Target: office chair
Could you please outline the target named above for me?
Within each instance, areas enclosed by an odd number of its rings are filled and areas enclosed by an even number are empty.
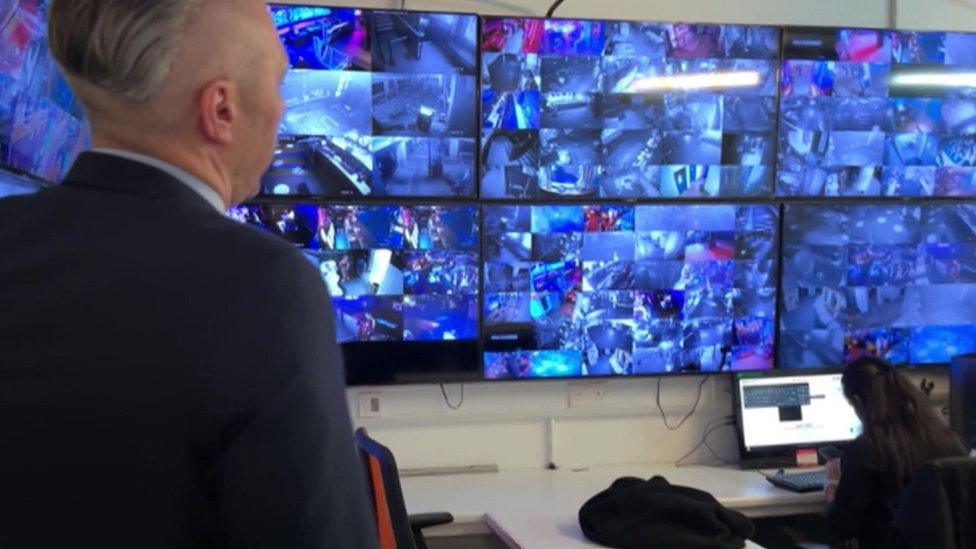
[[[422,533],[423,528],[452,523],[453,516],[446,512],[408,515],[402,493],[395,458],[389,449],[368,436],[365,429],[361,428],[355,431],[356,442],[361,454],[371,489],[380,545],[380,549],[428,549]]]
[[[915,473],[911,482],[901,497],[892,524],[901,536],[902,547],[932,549],[965,549],[976,548],[976,458],[959,457],[940,459],[924,465]]]

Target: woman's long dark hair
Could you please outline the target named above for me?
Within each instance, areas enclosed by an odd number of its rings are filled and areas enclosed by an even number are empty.
[[[905,486],[916,468],[928,461],[938,458],[965,454],[962,444],[937,413],[921,390],[905,375],[879,358],[863,357],[849,364],[844,371],[842,380],[845,396],[860,413],[863,425],[863,437],[868,446],[869,462],[878,469],[894,475],[899,486]]]

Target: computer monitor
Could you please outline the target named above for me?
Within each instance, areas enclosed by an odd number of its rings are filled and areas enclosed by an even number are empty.
[[[480,223],[478,207],[467,205],[320,205],[305,203],[246,204],[230,210],[230,217],[280,236],[301,251],[318,272],[332,299],[338,341],[342,342],[347,360],[347,376],[350,384],[376,384],[397,382],[475,379],[478,375],[479,293],[480,285],[478,256]]]
[[[976,66],[976,33],[837,28],[786,27],[783,39],[777,194],[781,196],[976,196],[976,139],[976,86],[969,77]]]
[[[472,197],[476,196],[477,161],[477,17],[472,14],[440,13],[272,4],[269,8],[291,65],[281,86],[286,105],[273,164],[262,178],[262,192],[267,195],[345,197],[353,198],[401,196],[422,197]]]
[[[779,209],[775,206],[750,204],[700,205],[589,205],[543,204],[528,206],[485,206],[483,345],[486,379],[529,379],[671,374],[703,371],[772,369]]]
[[[0,3],[0,166],[50,182],[57,182],[64,176],[78,154],[89,146],[90,137],[81,107],[50,55],[46,39],[46,23],[49,0],[9,0]]]
[[[734,373],[734,403],[743,462],[747,463],[770,459],[785,459],[784,463],[794,460],[794,449],[848,443],[861,433],[861,422],[844,395],[841,380],[842,374],[838,372],[825,372],[794,374],[779,372]]]
[[[772,195],[775,140],[776,80],[780,31],[777,27],[506,17],[485,17],[482,26],[482,198],[671,198],[746,197]]]
[[[947,365],[953,356],[976,352],[976,205],[959,203],[788,204],[783,211],[783,259],[778,366],[787,368],[836,366],[864,356],[875,356],[897,365]]]

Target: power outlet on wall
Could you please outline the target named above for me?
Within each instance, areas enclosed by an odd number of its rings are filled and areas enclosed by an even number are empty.
[[[577,407],[597,407],[605,405],[607,386],[606,382],[589,382],[585,383],[570,383],[568,386],[568,406],[572,408]]]
[[[370,392],[368,393],[360,393],[358,403],[358,418],[382,418],[383,410],[381,394],[376,392]]]

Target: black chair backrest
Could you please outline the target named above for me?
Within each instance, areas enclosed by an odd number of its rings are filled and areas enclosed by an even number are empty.
[[[385,492],[389,515],[396,544],[398,549],[416,549],[416,546],[400,484],[398,470],[394,456],[388,448],[368,436],[365,430],[361,428],[355,432],[356,443],[359,449],[373,458],[378,462]],[[371,478],[370,472],[367,467],[367,476]]]
[[[931,549],[976,549],[976,458],[956,457],[942,459],[923,465],[913,476],[912,481],[903,494],[891,525],[898,531],[907,547]]]

